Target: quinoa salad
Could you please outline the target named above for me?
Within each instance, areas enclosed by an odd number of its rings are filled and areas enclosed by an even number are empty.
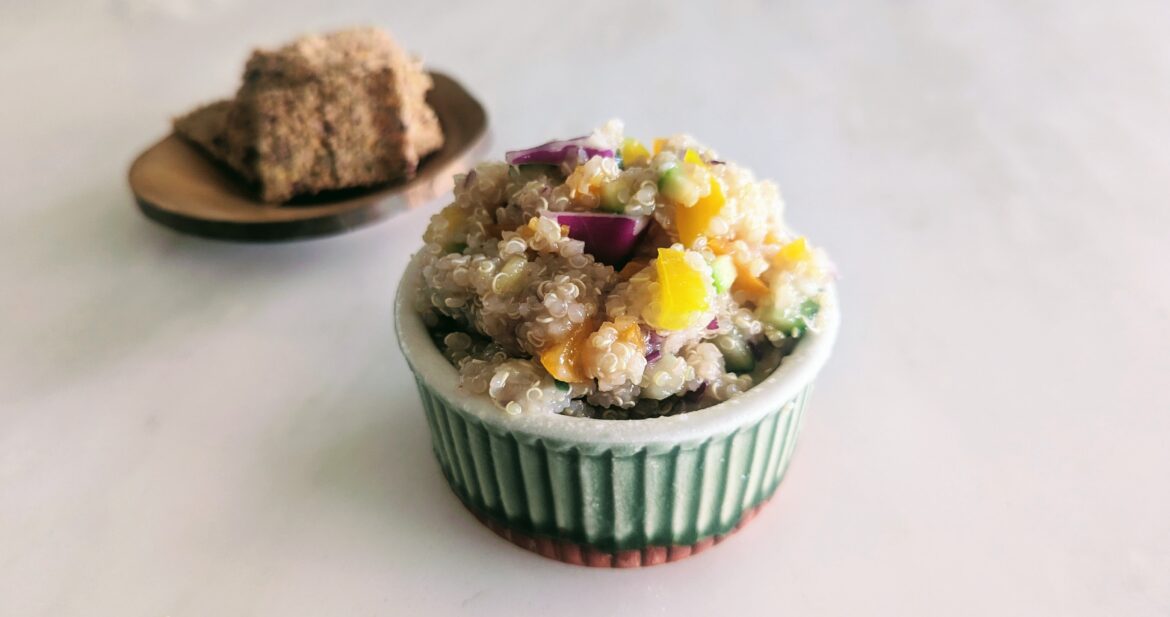
[[[431,218],[418,259],[421,273],[415,304],[439,349],[458,370],[462,389],[488,398],[505,414],[560,414],[600,419],[642,419],[693,411],[731,399],[769,376],[806,332],[817,330],[835,270],[825,254],[785,224],[779,190],[684,134],[645,143],[625,136],[620,121],[611,121],[590,135],[506,153],[505,161],[483,163],[455,180],[454,201]]]

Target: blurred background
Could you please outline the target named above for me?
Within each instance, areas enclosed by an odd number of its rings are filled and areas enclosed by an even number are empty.
[[[0,2],[0,444],[0,615],[598,614],[707,614],[736,611],[820,615],[1170,615],[1170,391],[1164,386],[1170,357],[1170,4],[1163,2],[331,2],[235,0],[36,2]],[[390,319],[394,287],[437,202],[351,234],[282,245],[244,245],[189,238],[149,222],[135,208],[124,175],[135,155],[168,132],[170,117],[234,91],[250,48],[279,44],[299,34],[367,23],[386,27],[409,49],[462,82],[488,108],[492,154],[586,131],[614,116],[642,139],[685,131],[782,186],[790,222],[828,250],[840,267],[844,328],[810,407],[794,463],[772,505],[740,535],[700,558],[635,572],[591,571],[548,562],[500,541],[468,516],[442,480]]]

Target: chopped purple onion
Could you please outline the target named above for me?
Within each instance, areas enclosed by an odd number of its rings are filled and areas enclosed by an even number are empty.
[[[656,349],[660,349],[664,339],[660,334],[653,330],[649,330],[647,336],[647,343],[650,348]]]
[[[593,256],[599,262],[614,266],[623,265],[632,253],[641,234],[647,226],[649,216],[629,216],[614,214],[591,212],[564,212],[553,214],[557,222],[568,227],[570,237],[584,242],[586,252]]]
[[[707,324],[706,329],[709,330],[718,330],[719,328],[718,322],[717,318],[714,318]]]
[[[662,357],[661,347],[663,342],[663,337],[653,330],[648,330],[646,336],[646,353],[645,358],[648,364],[654,363]]]
[[[567,140],[551,141],[528,149],[505,152],[505,161],[513,165],[536,164],[559,165],[572,155],[576,155],[579,151],[584,153],[585,158],[600,156],[607,158],[611,158],[615,155],[612,149],[598,147],[590,142],[588,135]]]

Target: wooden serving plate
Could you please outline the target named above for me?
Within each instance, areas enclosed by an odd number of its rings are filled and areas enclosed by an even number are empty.
[[[439,118],[446,139],[442,148],[421,161],[415,177],[408,181],[365,188],[327,192],[278,205],[259,201],[253,189],[238,175],[218,163],[186,140],[171,134],[142,153],[129,168],[129,182],[139,207],[148,218],[179,231],[200,236],[241,241],[277,241],[336,234],[385,218],[401,210],[428,202],[452,188],[453,175],[467,171],[488,148],[487,117],[482,105],[454,79],[441,73],[431,73],[435,85],[426,98]]]

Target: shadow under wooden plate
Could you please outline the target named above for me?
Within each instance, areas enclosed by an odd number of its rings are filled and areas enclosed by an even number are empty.
[[[441,73],[432,73],[434,87],[428,94],[428,101],[438,116],[446,139],[443,148],[422,160],[414,177],[408,181],[366,188],[335,191],[297,199],[287,204],[269,204],[258,200],[252,188],[233,172],[217,163],[198,148],[173,133],[143,152],[129,168],[129,182],[139,207],[148,218],[182,232],[205,237],[243,241],[278,241],[337,234],[390,216],[399,210],[424,204],[451,189],[454,175],[468,170],[488,146],[487,117],[482,105],[455,80]]]

